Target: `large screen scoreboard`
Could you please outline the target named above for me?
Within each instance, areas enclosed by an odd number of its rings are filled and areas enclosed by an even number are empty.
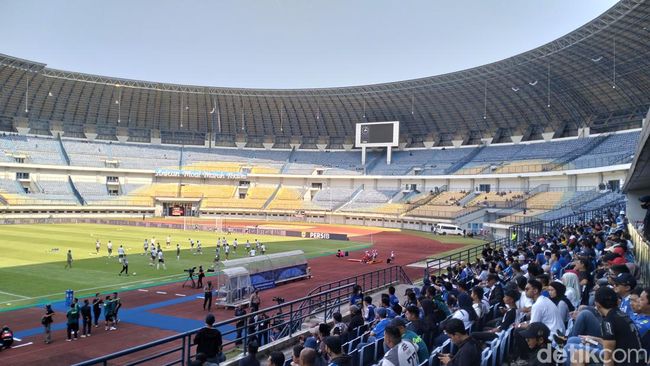
[[[358,123],[356,125],[355,147],[381,147],[398,146],[399,140],[399,121],[392,121],[390,122],[380,122]]]

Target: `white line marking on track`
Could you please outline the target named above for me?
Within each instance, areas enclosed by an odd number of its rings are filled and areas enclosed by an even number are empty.
[[[34,342],[29,342],[27,343],[14,346],[10,347],[13,349],[22,347],[30,345],[34,344],[32,343]]]
[[[21,340],[22,342],[22,339],[14,337],[13,339],[16,341],[20,342]]]
[[[197,299],[204,299],[204,297],[202,296],[196,296]]]
[[[161,294],[165,295],[168,293],[164,291],[156,291],[157,294]]]
[[[187,295],[183,294],[175,294],[175,296],[184,297],[188,296]]]
[[[143,292],[149,292],[149,290],[145,289],[138,289],[138,291]]]

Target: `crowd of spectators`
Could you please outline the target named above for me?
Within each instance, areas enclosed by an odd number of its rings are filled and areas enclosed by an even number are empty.
[[[487,245],[475,261],[455,263],[444,272],[425,278],[422,288],[408,288],[401,299],[396,296],[394,287],[382,295],[378,305],[358,287],[350,298],[350,321],[344,324],[340,314],[335,314],[335,326],[320,324],[316,336],[307,338],[301,346],[311,351],[296,352],[296,364],[304,366],[332,364],[342,366],[351,365],[349,353],[383,338],[383,357],[378,361],[381,366],[428,364],[431,350],[438,349],[436,362],[442,365],[479,365],[485,349],[504,332],[508,333],[509,351],[502,360],[523,365],[585,364],[596,359],[606,365],[646,365],[650,359],[650,288],[644,288],[638,284],[639,269],[634,257],[633,244],[627,231],[625,213],[621,211],[597,219],[557,227],[542,235],[535,235],[530,231],[523,231],[520,240],[498,248]],[[313,363],[301,363],[302,352],[308,352]],[[360,340],[352,350],[347,342],[360,335]]]

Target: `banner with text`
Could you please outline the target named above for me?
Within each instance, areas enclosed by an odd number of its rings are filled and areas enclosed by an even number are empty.
[[[248,174],[240,172],[205,171],[180,170],[172,169],[155,169],[155,176],[160,177],[172,177],[193,178],[216,179],[246,179]]]

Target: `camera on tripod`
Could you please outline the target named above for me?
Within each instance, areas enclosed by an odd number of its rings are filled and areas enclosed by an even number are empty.
[[[194,273],[197,267],[196,266],[188,269],[184,269],[184,272],[186,272],[190,274],[191,276]]]
[[[284,298],[280,297],[273,297],[272,300],[273,301],[277,302],[278,306],[279,305],[285,302],[286,300]]]

